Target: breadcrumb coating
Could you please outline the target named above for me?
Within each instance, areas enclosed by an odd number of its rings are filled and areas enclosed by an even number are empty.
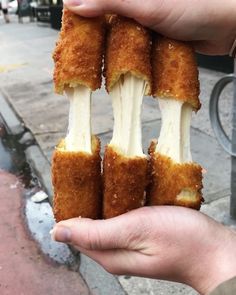
[[[54,189],[53,210],[55,218],[57,222],[68,219],[81,216],[82,217],[96,219],[101,217],[102,209],[102,189],[101,168],[100,147],[100,142],[98,138],[93,137],[92,141],[93,147],[92,145],[93,155],[83,152],[69,152],[65,150],[65,143],[63,139],[54,151],[52,162],[52,181]]]
[[[202,167],[194,162],[180,164],[175,162],[170,158],[164,155],[155,152],[156,143],[153,142],[150,147],[149,152],[151,157],[150,164],[151,178],[151,182],[148,194],[148,205],[174,205],[187,207],[199,210],[204,199],[203,199],[201,191],[203,187],[202,182]],[[177,196],[184,190],[185,193],[181,198]]]
[[[156,34],[154,34],[152,57],[153,83],[153,96],[161,98],[171,98],[189,103],[195,111],[199,110],[201,106],[199,99],[200,87],[199,89],[198,70],[194,50],[190,43],[173,40]]]
[[[79,84],[94,90],[101,87],[102,67],[102,59],[104,48],[105,26],[105,17],[90,18],[86,18],[79,16],[64,8],[62,20],[62,26],[59,39],[54,52],[53,57],[55,64],[54,76],[55,92],[61,95],[67,87],[75,87]]]
[[[152,81],[151,70],[151,35],[149,30],[145,28],[134,20],[120,16],[108,15],[107,20],[109,29],[108,32],[105,56],[105,69],[104,74],[106,78],[106,88],[109,93],[113,86],[117,83],[121,76],[129,72],[135,76],[144,80],[147,81],[147,85],[146,94],[150,94]]]
[[[134,209],[144,206],[146,198],[145,197],[145,190],[147,183],[148,162],[146,158],[142,157],[134,157],[132,158],[123,156],[115,147],[109,145],[106,147],[103,166],[104,176],[104,189],[103,212],[103,218],[111,218],[122,214]]]

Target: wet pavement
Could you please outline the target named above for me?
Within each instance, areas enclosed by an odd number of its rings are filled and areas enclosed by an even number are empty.
[[[29,189],[38,186],[37,178],[33,175],[25,157],[25,152],[26,145],[21,144],[19,143],[20,135],[17,136],[8,134],[5,127],[3,123],[0,122],[0,169],[7,171],[17,176],[23,184],[25,188]]]

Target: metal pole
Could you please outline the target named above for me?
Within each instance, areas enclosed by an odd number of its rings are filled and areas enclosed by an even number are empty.
[[[233,113],[232,132],[232,149],[231,164],[231,189],[230,208],[230,214],[233,219],[236,219],[236,155],[235,157],[236,149],[236,82],[234,79],[233,84],[234,88],[233,103]],[[236,59],[234,62],[234,73],[236,76]]]
[[[214,87],[211,95],[210,102],[210,109],[209,107],[210,114],[210,118],[213,130],[219,142],[223,148],[231,157],[231,187],[230,210],[230,214],[232,218],[236,220],[236,61],[234,64],[234,74],[227,75],[219,80]],[[220,120],[219,111],[219,102],[220,96],[224,88],[231,82],[233,82],[234,89],[232,111],[233,109],[232,133],[232,139],[231,141],[224,130]]]

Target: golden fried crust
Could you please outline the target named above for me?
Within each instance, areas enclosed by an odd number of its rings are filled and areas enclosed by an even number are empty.
[[[143,206],[145,202],[145,190],[147,183],[147,176],[148,162],[146,158],[138,157],[130,158],[126,157],[119,153],[115,151],[113,147],[108,145],[106,148],[103,166],[104,172],[104,189],[103,212],[103,218],[109,218],[114,217],[120,215],[129,211]]]
[[[187,207],[199,210],[202,202],[204,201],[201,191],[202,187],[202,167],[195,163],[187,163],[179,164],[174,162],[168,157],[155,152],[155,144],[152,144],[149,151],[151,158],[150,162],[151,170],[151,183],[148,195],[148,205],[174,205]],[[177,197],[182,190],[192,193],[195,193],[194,196],[187,196],[180,198]]]
[[[53,57],[55,64],[54,77],[55,91],[61,95],[67,86],[76,87],[78,84],[86,86],[92,90],[95,90],[101,86],[102,57],[104,45],[105,25],[105,17],[93,18],[85,18],[77,15],[64,8],[62,22],[62,27],[59,39],[54,52]]]
[[[189,43],[174,40],[154,34],[152,57],[153,81],[153,96],[163,98],[171,98],[189,103],[197,111],[201,106],[199,99],[199,89],[198,70],[194,51],[192,47]]]
[[[150,56],[151,52],[151,36],[149,30],[143,27],[134,20],[123,17],[113,15],[109,20],[109,32],[107,38],[107,42],[105,56],[105,69],[104,73],[106,78],[106,88],[109,93],[113,87],[123,74],[130,72],[135,76],[143,79],[147,81],[148,85],[146,92],[146,94],[150,94],[152,81]]]
[[[57,222],[71,218],[78,217],[80,216],[95,219],[100,218],[102,213],[101,186],[102,183],[101,178],[101,160],[99,152],[100,152],[100,143],[98,139],[94,137],[93,140],[93,153],[92,155],[82,152],[68,152],[64,150],[64,140],[60,143],[54,152],[52,162],[52,181],[54,189],[53,212]]]

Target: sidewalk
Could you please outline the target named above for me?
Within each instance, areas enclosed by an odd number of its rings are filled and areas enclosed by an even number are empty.
[[[53,65],[51,55],[57,38],[58,32],[46,26],[33,23],[26,23],[21,25],[16,22],[6,25],[0,19],[0,40],[1,44],[0,51],[0,87],[4,96],[18,115],[20,119],[33,134],[48,164],[47,173],[49,174],[49,165],[53,149],[59,140],[66,132],[68,116],[68,103],[65,97],[54,95],[52,80]],[[232,223],[228,216],[228,210],[230,186],[230,158],[222,149],[217,142],[210,127],[208,111],[209,96],[214,85],[223,74],[207,70],[200,69],[202,109],[194,117],[192,123],[192,150],[194,160],[198,162],[208,171],[204,180],[204,195],[206,202],[202,210],[206,213],[227,224]],[[129,295],[150,294],[177,294],[187,295],[197,294],[193,290],[182,285],[137,278],[119,277],[119,282]],[[102,143],[102,148],[111,139],[113,120],[110,99],[103,88],[93,94],[92,117],[93,132],[100,136]],[[144,101],[142,121],[143,125],[143,144],[146,152],[151,139],[158,136],[160,128],[160,114],[156,101],[148,96]],[[230,132],[231,115],[232,89],[227,88],[222,97],[221,112],[224,127]],[[122,293],[101,293],[102,295],[121,294]],[[38,172],[42,174],[39,166]],[[33,151],[30,157],[34,157]]]

